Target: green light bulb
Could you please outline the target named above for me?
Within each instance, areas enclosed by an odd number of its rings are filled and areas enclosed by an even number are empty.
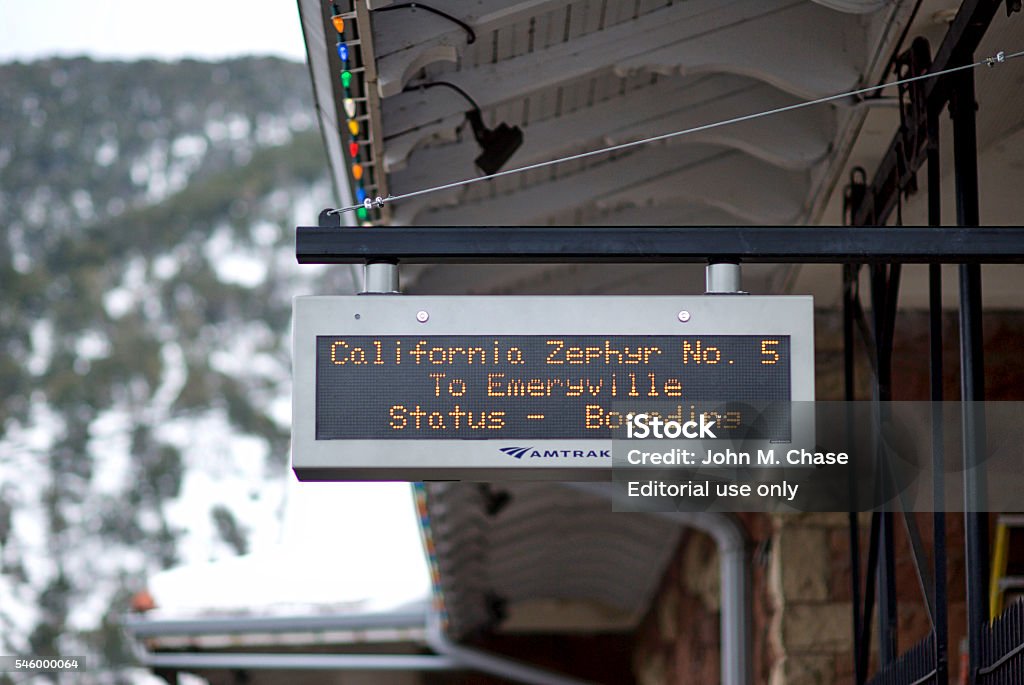
[[[357,209],[357,216],[360,220],[364,220],[368,218],[368,213],[364,206]]]
[[[351,72],[346,70],[341,73],[341,82],[344,88],[349,88],[352,80],[352,76]]]

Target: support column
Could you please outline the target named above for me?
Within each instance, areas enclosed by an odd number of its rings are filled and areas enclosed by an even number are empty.
[[[932,409],[933,496],[936,510],[933,516],[933,538],[934,576],[933,590],[936,685],[948,685],[948,600],[947,583],[946,528],[944,474],[944,440],[942,407],[943,395],[942,277],[940,264],[929,264],[930,383],[930,395]],[[941,190],[939,110],[930,105],[927,114],[927,168],[928,224],[933,227],[941,226]]]
[[[964,461],[964,487],[967,605],[970,683],[975,683],[980,662],[980,640],[988,615],[988,517],[984,509],[986,487],[982,460],[985,450],[984,414],[980,403],[984,398],[984,375],[982,335],[981,270],[978,264],[961,264],[959,268],[961,385]],[[977,175],[977,151],[973,70],[964,70],[952,76],[954,80],[950,108],[953,121],[955,174],[958,226],[975,228],[980,223]],[[970,55],[963,55],[961,60],[967,62],[974,58]]]

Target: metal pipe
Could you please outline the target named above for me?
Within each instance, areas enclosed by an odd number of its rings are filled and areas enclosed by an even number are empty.
[[[724,514],[707,512],[650,512],[650,514],[702,531],[715,541],[719,555],[719,569],[722,598],[720,628],[720,682],[726,685],[747,685],[752,682],[750,661],[751,645],[749,612],[751,600],[750,596],[746,554],[746,540],[741,526],[735,519]],[[569,487],[611,499],[615,497],[610,483],[569,483]]]
[[[895,662],[898,650],[897,646],[898,622],[896,603],[896,591],[893,512],[883,510],[880,515],[878,582],[878,625],[879,661],[883,669]],[[890,487],[888,483],[884,486],[887,493]]]
[[[660,516],[697,529],[709,535],[717,544],[719,555],[722,601],[720,633],[721,651],[721,682],[725,685],[746,685],[751,682],[751,666],[749,656],[752,652],[749,625],[750,598],[744,535],[740,526],[733,518],[722,514],[697,512],[659,512]]]
[[[250,633],[314,632],[338,630],[359,631],[382,630],[422,629],[426,622],[427,611],[419,611],[354,615],[333,615],[278,617],[214,617],[198,619],[150,619],[143,616],[130,615],[122,618],[122,626],[137,638],[142,639],[168,636]]]
[[[706,266],[706,294],[733,294],[741,292],[741,272],[739,263],[731,262],[712,262]]]
[[[364,670],[368,671],[395,670],[431,671],[460,669],[461,665],[448,656],[396,654],[391,655],[336,654],[238,653],[180,653],[146,653],[142,658],[144,665],[153,668],[167,668],[187,670],[216,669],[330,670]]]
[[[929,270],[930,397],[932,402],[933,499],[935,505],[933,520],[934,581],[933,586],[936,685],[948,685],[948,607],[946,537],[944,471],[944,432],[942,418],[943,384],[942,283],[941,264],[930,264]],[[936,107],[929,105],[927,115],[927,182],[929,226],[937,227],[941,225],[941,170],[939,113]]]
[[[985,511],[985,487],[984,466],[979,464],[985,452],[984,416],[981,402],[984,398],[983,340],[982,333],[981,270],[977,264],[961,264],[959,268],[960,284],[960,321],[961,389],[963,430],[965,545],[966,589],[968,621],[969,669],[970,683],[976,682],[978,670],[981,666],[981,648],[982,634],[988,619],[988,523]],[[974,85],[974,75],[968,70],[956,74],[950,106],[953,121],[954,165],[957,207],[957,224],[962,227],[977,227],[980,221],[977,176],[977,152]],[[971,60],[971,54],[961,54],[961,60]]]
[[[862,685],[866,680],[866,673],[862,672],[860,658],[862,637],[859,522],[857,512],[849,512],[848,518],[851,574],[851,586],[855,684]],[[842,305],[843,327],[844,385],[844,400],[851,403],[855,398],[854,301],[856,290],[856,275],[859,271],[852,265],[843,265],[843,294]],[[856,501],[856,479],[850,479],[851,501]],[[853,435],[851,419],[847,419],[847,435]]]
[[[440,618],[436,613],[432,613],[427,624],[427,644],[436,652],[465,668],[469,668],[513,681],[535,685],[592,685],[587,681],[559,674],[505,657],[457,644],[449,639],[445,633]]]
[[[878,556],[880,521],[881,514],[877,511],[872,513],[871,526],[869,537],[867,567],[865,576],[867,580],[865,589],[864,610],[862,621],[861,652],[857,653],[858,665],[858,670],[863,673],[867,673],[870,655],[871,637],[871,624],[875,601],[875,595],[878,560]]]
[[[393,262],[382,261],[378,262],[367,262],[364,268],[363,289],[361,294],[397,294],[399,290],[399,274],[397,264]]]
[[[888,422],[889,412],[888,404],[892,396],[892,357],[896,307],[900,275],[900,264],[876,264],[871,266],[871,285],[873,344],[876,362],[873,377],[874,383],[873,404],[880,436],[881,426]],[[879,662],[883,668],[894,662],[897,654],[898,616],[896,602],[897,593],[895,572],[894,527],[894,517],[891,511],[883,510],[879,515],[879,551],[877,577]],[[889,473],[883,471],[881,485],[886,494],[893,494]],[[883,459],[883,445],[878,442],[879,458]]]

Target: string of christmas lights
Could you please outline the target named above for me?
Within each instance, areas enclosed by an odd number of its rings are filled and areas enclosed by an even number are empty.
[[[367,188],[370,184],[367,169],[371,165],[363,157],[369,154],[370,147],[368,133],[360,121],[366,122],[367,117],[358,115],[358,102],[366,103],[366,85],[355,76],[364,72],[364,68],[356,65],[358,51],[352,48],[360,43],[357,33],[357,22],[353,21],[355,8],[351,6],[348,12],[343,12],[336,2],[330,2],[331,23],[337,35],[335,48],[341,67],[339,78],[343,93],[342,106],[346,119],[344,126],[340,128],[339,134],[348,141],[344,147],[348,154],[348,169],[355,198],[358,203],[355,214],[362,225],[372,225],[371,208],[363,204],[368,197]]]
[[[423,483],[413,483],[416,507],[427,560],[432,589],[433,601],[433,608],[440,618],[443,626],[447,625],[448,617],[440,581],[440,573],[426,499],[426,490]]]

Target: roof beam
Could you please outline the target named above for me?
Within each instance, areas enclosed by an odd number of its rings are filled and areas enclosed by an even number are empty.
[[[890,4],[889,0],[812,0],[821,5],[837,11],[852,14],[868,14],[873,13],[884,8]]]
[[[800,95],[821,96],[855,86],[864,58],[864,28],[858,21],[810,3],[787,0],[742,0],[724,5],[714,0],[693,0],[666,7],[615,26],[520,56],[450,74],[446,79],[470,93],[481,107],[519,99],[536,90],[597,73],[612,67],[626,71],[653,68],[663,72],[722,71],[741,73]],[[390,100],[384,122],[384,136],[391,137],[466,110],[466,103],[459,97],[434,89],[401,93],[400,87],[387,92],[399,92]],[[386,57],[377,62],[381,81],[400,79],[413,55],[396,64]],[[795,34],[813,28],[835,38],[825,43],[806,41],[778,41],[774,36]],[[767,21],[773,30],[763,29]]]
[[[426,11],[417,12],[416,8],[409,8],[416,21],[403,21],[392,19],[384,12],[375,13],[374,18],[378,59],[412,49],[425,42],[456,46],[465,45],[468,37],[465,30],[442,16]],[[506,0],[477,0],[469,4],[463,0],[432,0],[431,7],[444,12],[471,26],[478,37],[545,13],[560,11],[575,0],[523,0],[511,3]],[[812,0],[821,6],[847,14],[870,14],[886,7],[890,0]],[[607,12],[598,28],[603,29],[618,23],[613,12]],[[393,0],[371,0],[371,10],[381,9],[394,4]]]
[[[743,77],[724,74],[691,78],[664,78],[649,86],[630,91],[628,97],[614,97],[563,115],[532,123],[524,128],[524,143],[505,166],[511,168],[560,157],[582,149],[595,149],[604,145],[613,145],[749,114],[761,110],[795,104],[796,99],[764,83]],[[697,132],[685,137],[688,142],[712,143],[740,150],[769,163],[786,169],[805,169],[824,158],[828,153],[836,125],[834,108],[825,106],[791,111],[770,117],[745,121],[729,126]],[[387,141],[384,166],[391,174],[391,188],[396,194],[472,176],[476,173],[473,160],[480,153],[477,144],[467,137],[456,144],[415,150],[422,137],[436,133],[427,129],[419,129]],[[591,145],[573,133],[592,130]],[[413,172],[401,173],[406,163],[406,155],[410,155]]]
[[[703,145],[662,145],[642,149],[616,158],[613,163],[606,160],[578,171],[513,192],[475,201],[459,200],[457,205],[427,211],[412,219],[439,225],[473,225],[530,223],[550,214],[581,206],[584,198],[602,208],[611,208],[617,205],[686,200],[696,204],[709,204],[753,223],[785,223],[794,221],[800,213],[808,182],[807,174],[799,172],[787,172],[734,151]],[[395,212],[407,216],[406,209],[399,204]]]
[[[670,202],[654,205],[618,207],[609,211],[604,211],[587,223],[598,226],[634,226],[638,225],[655,226],[728,226],[737,224],[736,216],[718,208],[706,205]]]
[[[562,175],[542,183],[536,183],[517,192],[507,192],[483,199],[471,200],[466,198],[466,188],[458,189],[451,206],[437,208],[436,200],[426,195],[411,198],[412,208],[404,201],[396,206],[396,213],[412,223],[421,217],[434,224],[477,225],[519,222],[527,223],[539,217],[579,206],[582,198],[594,199],[623,188],[623,178],[634,182],[654,179],[676,171],[685,165],[697,165],[718,155],[729,154],[707,146],[690,146],[682,156],[679,150],[663,145],[629,152],[612,159],[610,155],[594,160],[580,171],[568,172],[568,166],[559,167]]]
[[[450,20],[433,13],[410,8],[415,21],[403,21],[384,12],[374,13],[375,36],[379,36],[377,53],[378,59],[416,49],[425,43],[432,43],[455,46],[465,46],[468,37],[465,30]],[[430,6],[457,18],[472,27],[478,38],[488,33],[527,19],[538,14],[560,10],[575,0],[520,0],[514,3],[507,0],[476,0],[470,3],[463,0],[431,0]],[[394,3],[377,3],[372,6],[375,10]]]

